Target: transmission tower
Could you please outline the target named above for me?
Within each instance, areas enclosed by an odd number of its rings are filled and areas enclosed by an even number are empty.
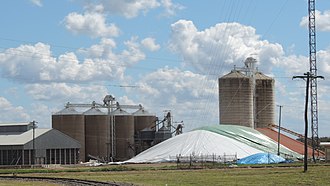
[[[317,72],[316,53],[316,39],[315,18],[315,0],[308,0],[309,25],[309,56],[310,70],[310,74],[315,77],[317,76]],[[317,92],[317,78],[311,78],[310,81],[310,85],[311,107],[311,127],[312,139],[313,155],[313,159],[315,163],[315,152],[318,147],[319,142],[318,133],[318,113]]]

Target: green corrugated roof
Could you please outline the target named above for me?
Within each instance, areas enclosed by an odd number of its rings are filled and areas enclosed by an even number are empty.
[[[216,133],[233,139],[237,140],[250,146],[265,152],[276,154],[277,154],[277,149],[278,147],[277,142],[274,141],[270,138],[261,133],[254,129],[247,127],[235,125],[215,125],[213,126],[208,126],[195,129],[196,130],[204,130]],[[286,157],[301,158],[303,157],[299,154],[283,146],[280,146],[280,148],[281,156]]]

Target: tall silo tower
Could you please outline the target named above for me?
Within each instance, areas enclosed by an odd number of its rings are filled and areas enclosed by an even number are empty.
[[[219,106],[220,124],[225,124],[240,125],[254,128],[254,122],[253,111],[254,113],[253,104],[253,86],[254,84],[251,78],[247,76],[239,71],[234,70],[220,78],[219,79]]]
[[[102,159],[107,160],[108,157],[109,159],[110,149],[110,118],[107,113],[102,112],[102,111],[97,108],[92,108],[83,113],[85,117],[85,132],[86,139],[85,137],[86,151],[86,159],[90,159],[89,155]]]
[[[228,74],[220,78],[219,79],[219,108],[220,124],[228,124],[241,125],[253,128],[269,127],[267,126],[274,122],[274,79],[271,78],[257,71],[255,66],[256,62],[255,58],[249,57],[244,63],[246,67],[240,68],[236,68]]]
[[[255,75],[255,106],[256,113],[255,114],[256,124],[256,128],[265,128],[269,126],[267,125],[274,123],[275,113],[274,115],[275,103],[274,86],[275,82],[273,78],[267,76],[260,72],[257,72]]]
[[[154,140],[155,139],[156,125],[157,118],[155,114],[152,114],[142,108],[140,108],[140,109],[133,113],[132,114],[134,117],[134,128],[135,148],[135,154],[137,154],[151,147]]]
[[[60,111],[53,114],[52,117],[52,128],[56,129],[60,131],[78,141],[81,145],[81,147],[79,153],[79,161],[83,161],[82,162],[86,161],[85,156],[85,128],[84,117],[82,113],[77,112],[74,108],[66,107],[66,108]]]
[[[114,156],[116,160],[121,161],[127,160],[131,158],[135,155],[134,150],[134,119],[133,115],[119,108],[109,114],[112,115],[114,119],[115,131],[115,146],[116,152],[115,156]]]

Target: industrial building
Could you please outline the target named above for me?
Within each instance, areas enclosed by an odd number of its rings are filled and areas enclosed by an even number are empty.
[[[64,109],[52,115],[52,127],[79,141],[82,146],[79,156],[79,160],[83,162],[87,161],[90,159],[96,159],[102,162],[117,161],[123,161],[128,159],[158,143],[172,137],[171,115],[167,113],[163,120],[159,121],[155,114],[151,114],[142,107],[142,105],[121,105],[110,95],[106,95],[102,105],[94,101],[90,104],[77,104],[67,103]],[[83,112],[78,112],[77,109],[83,109]],[[128,112],[125,110],[133,110],[133,112]]]
[[[257,71],[255,66],[256,60],[250,56],[245,62],[245,67],[241,68],[235,68],[229,73],[219,78],[219,109],[220,123],[222,124],[239,125],[254,128],[259,128],[268,127],[269,124],[273,124],[274,120],[274,111],[275,107],[274,94],[274,88],[275,80]]]
[[[269,77],[258,71],[255,65],[257,60],[249,56],[244,62],[245,66],[241,68],[236,67],[229,73],[219,78],[218,82],[219,84],[219,114],[220,118],[219,120],[221,125],[237,125],[249,127],[257,130],[273,140],[277,142],[296,152],[300,154],[304,154],[304,144],[283,134],[280,133],[272,128],[280,128],[274,123],[275,119],[275,90],[274,88],[275,82],[273,78]],[[299,138],[305,138],[302,135],[282,127],[280,127],[282,131],[286,132]],[[325,153],[318,150],[317,153],[319,157],[324,157]],[[308,155],[312,157],[312,148],[308,146]]]
[[[78,159],[80,146],[79,142],[66,135],[59,131],[54,129],[43,129],[35,128],[33,121],[28,123],[6,123],[0,124],[0,165],[23,165],[46,164],[74,164],[78,163]]]

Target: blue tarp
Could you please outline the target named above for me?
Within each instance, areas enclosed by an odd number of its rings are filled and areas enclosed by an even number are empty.
[[[237,164],[263,164],[280,163],[287,161],[283,158],[274,154],[268,153],[256,153],[258,154],[254,154],[241,159],[237,161]]]

